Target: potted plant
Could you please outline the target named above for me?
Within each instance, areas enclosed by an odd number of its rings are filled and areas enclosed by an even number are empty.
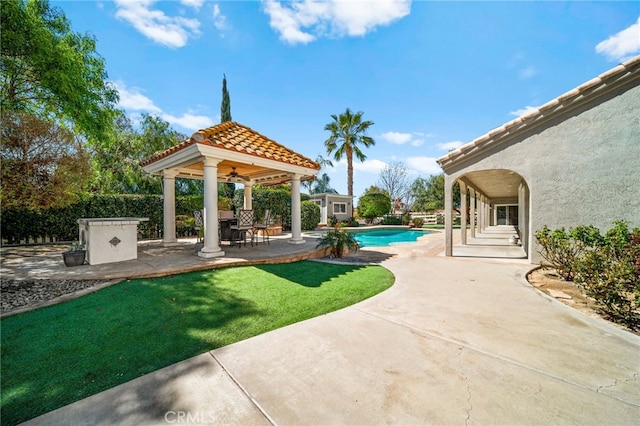
[[[84,242],[77,241],[73,243],[68,251],[63,252],[63,259],[65,266],[70,267],[83,265],[85,261],[86,251]]]
[[[326,233],[323,237],[321,237],[318,241],[317,247],[326,247],[330,248],[330,257],[342,258],[345,252],[355,252],[359,249],[359,245],[351,233],[341,229],[336,228]]]

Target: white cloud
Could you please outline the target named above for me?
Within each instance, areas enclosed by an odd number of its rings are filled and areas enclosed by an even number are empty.
[[[270,26],[280,34],[280,39],[290,44],[300,43],[305,44],[314,40],[319,36],[327,35],[340,37],[345,36],[362,36],[380,26],[388,25],[410,13],[411,0],[346,1],[342,0],[330,0],[321,2],[312,0],[302,0],[294,1],[285,5],[278,1],[272,0],[265,0],[263,4],[265,13],[270,16]]]
[[[518,74],[521,79],[527,79],[532,77],[536,75],[537,74],[537,70],[532,66],[528,66],[521,68],[518,70]]]
[[[212,125],[212,118],[201,115],[197,115],[191,111],[184,113],[180,116],[176,116],[166,113],[160,108],[148,97],[141,93],[140,89],[136,88],[128,89],[123,82],[118,81],[113,83],[118,91],[120,99],[119,106],[129,112],[130,117],[134,123],[140,123],[140,113],[151,113],[161,118],[171,124],[179,126],[189,131],[197,129],[205,128]]]
[[[186,129],[193,130],[201,129],[209,127],[217,123],[212,123],[212,119],[209,117],[200,115],[196,115],[190,112],[187,112],[178,117],[165,113],[161,113],[161,118],[166,121],[173,125],[177,125],[182,127]]]
[[[383,170],[387,164],[380,160],[373,159],[371,160],[366,160],[363,162],[356,161],[354,160],[353,164],[354,170],[369,173],[379,174]]]
[[[597,53],[605,55],[609,61],[623,61],[640,52],[640,16],[636,23],[601,42],[596,45],[595,49]]]
[[[524,108],[509,112],[511,116],[512,115],[519,117],[530,114],[531,113],[538,110],[538,108],[533,106],[527,106]]]
[[[116,5],[118,9],[116,13],[117,18],[127,21],[137,30],[148,38],[161,45],[173,48],[183,47],[187,42],[190,37],[198,35],[200,23],[197,19],[190,19],[178,16],[168,16],[162,11],[155,9],[151,9],[156,0],[116,0]],[[190,1],[191,5],[198,2]]]
[[[189,6],[195,9],[195,10],[199,10],[202,5],[204,2],[204,0],[180,0],[180,3],[185,4],[183,5]]]
[[[409,143],[411,146],[418,147],[424,144],[425,140],[425,134],[418,132],[407,133],[397,132],[386,132],[381,134],[381,138],[386,141],[393,144],[401,145]]]
[[[436,163],[437,158],[422,156],[417,157],[408,157],[406,160],[407,165],[418,172],[429,175],[439,174],[442,173],[442,168]]]
[[[214,25],[217,29],[221,31],[226,29],[227,25],[226,16],[225,16],[221,13],[220,8],[218,4],[214,4],[213,9],[213,17]]]
[[[451,141],[444,143],[440,143],[437,145],[439,149],[447,151],[450,151],[458,148],[463,145],[464,145],[464,142],[460,141]]]
[[[155,105],[153,101],[141,93],[139,89],[137,88],[128,89],[122,81],[116,81],[114,84],[119,93],[120,100],[119,101],[119,105],[126,110],[143,111],[157,113],[161,112],[161,109]]]

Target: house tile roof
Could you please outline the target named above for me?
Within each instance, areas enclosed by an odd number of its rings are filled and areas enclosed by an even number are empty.
[[[196,132],[188,139],[166,150],[157,153],[140,164],[146,166],[195,144],[202,144],[225,150],[251,155],[280,162],[318,170],[322,167],[316,162],[306,157],[301,155],[246,126],[235,122],[225,122]]]
[[[526,130],[548,118],[555,113],[566,109],[571,106],[589,99],[591,95],[610,85],[618,82],[636,79],[636,84],[640,84],[640,56],[636,56],[567,92],[539,107],[499,127],[448,153],[437,160],[441,167],[445,167],[459,159],[471,155],[508,137],[521,130]]]

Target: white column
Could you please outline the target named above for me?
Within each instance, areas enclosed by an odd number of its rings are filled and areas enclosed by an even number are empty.
[[[461,218],[460,222],[461,230],[460,228],[461,234],[461,244],[466,246],[467,242],[467,188],[465,182],[459,181],[460,193],[460,210]]]
[[[204,225],[205,229],[204,238],[204,246],[198,254],[199,257],[209,258],[223,256],[224,254],[219,245],[218,222],[218,196],[217,173],[217,164],[222,160],[211,158],[206,158],[203,160],[204,172]]]
[[[301,215],[300,182],[300,176],[293,173],[291,183],[291,227],[292,237],[288,242],[291,244],[301,244],[305,243],[301,236]]]
[[[475,231],[476,221],[475,217],[476,207],[476,200],[475,191],[474,189],[470,187],[469,189],[470,193],[470,225],[471,237],[475,239]]]
[[[452,193],[452,189],[453,183],[448,175],[445,174],[445,201],[444,199],[445,207],[445,256],[449,257],[453,256],[453,247],[452,243],[453,241],[452,228],[453,218]]]
[[[175,178],[177,172],[170,170],[163,170],[163,223],[164,227],[163,236],[163,245],[171,245],[177,242],[176,236],[175,215]]]
[[[252,183],[248,183],[244,184],[244,209],[249,210],[253,209],[252,208]]]

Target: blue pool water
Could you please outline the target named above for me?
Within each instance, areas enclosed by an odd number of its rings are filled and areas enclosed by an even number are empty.
[[[420,231],[405,229],[382,229],[363,232],[354,232],[353,235],[360,245],[360,247],[381,247],[393,245],[399,243],[407,243],[414,242],[421,236],[426,235],[429,231]]]

